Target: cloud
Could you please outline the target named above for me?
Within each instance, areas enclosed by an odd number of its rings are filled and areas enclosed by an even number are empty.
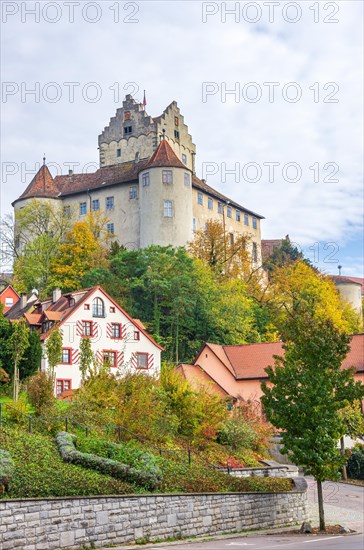
[[[289,233],[294,240],[307,247],[313,242],[334,240],[343,243],[358,240],[362,230],[362,170],[362,72],[362,3],[353,1],[337,2],[340,11],[336,14],[320,6],[319,23],[314,23],[314,13],[308,2],[301,1],[302,19],[296,23],[289,23],[283,18],[284,1],[277,9],[274,23],[269,22],[266,10],[257,24],[227,16],[225,24],[221,22],[221,4],[216,2],[219,12],[202,23],[202,2],[139,2],[138,23],[113,23],[113,2],[101,2],[102,16],[96,24],[85,22],[76,10],[75,23],[69,23],[63,1],[58,3],[63,9],[59,23],[35,22],[30,17],[22,24],[19,16],[13,16],[3,25],[2,40],[3,59],[2,79],[29,88],[38,82],[42,92],[48,82],[58,82],[63,94],[58,102],[52,103],[41,97],[38,103],[29,95],[23,103],[16,94],[2,104],[2,161],[33,166],[46,153],[49,160],[61,164],[66,161],[98,162],[97,137],[121,103],[130,83],[136,83],[138,90],[135,95],[140,100],[146,88],[148,104],[147,109],[152,116],[158,115],[173,99],[177,100],[197,146],[197,165],[201,174],[203,162],[215,162],[220,167],[217,174],[209,178],[209,183],[247,207],[264,214],[263,238],[281,237]],[[242,168],[252,161],[262,167],[262,178],[255,183],[231,176],[222,183],[222,162],[229,168],[238,163]],[[3,182],[1,187],[2,211],[8,211],[11,203],[23,190],[31,177],[22,178],[17,174]],[[241,92],[250,81],[263,91],[261,100],[255,103],[228,94],[223,102],[220,90],[238,88]],[[88,102],[82,93],[89,82],[97,82],[102,92],[100,102]],[[286,180],[283,168],[289,162],[296,162],[302,169],[301,179],[294,183]],[[284,89],[288,82],[297,82],[302,92],[301,100],[292,104],[281,95],[295,92],[293,87]],[[216,82],[219,92],[202,103],[202,82]],[[280,162],[274,181],[270,183],[264,162]],[[65,82],[79,82],[73,104],[69,99]],[[326,163],[336,163],[339,168],[336,182],[322,180],[329,177],[332,167],[325,168]],[[278,82],[274,102],[269,102],[267,82]],[[131,14],[119,2],[121,19]],[[340,19],[338,23],[323,23],[323,17]],[[314,182],[314,164],[321,180]],[[331,94],[339,103],[326,103]],[[356,254],[360,257],[361,249],[357,245]],[[115,98],[115,88],[121,93]]]

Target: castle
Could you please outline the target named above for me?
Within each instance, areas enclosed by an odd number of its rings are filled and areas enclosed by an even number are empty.
[[[258,266],[261,262],[261,243],[260,222],[263,217],[251,211],[209,186],[206,181],[197,177],[195,173],[195,162],[196,148],[176,102],[172,102],[160,116],[153,118],[147,114],[144,105],[135,101],[131,95],[127,95],[122,105],[98,138],[100,168],[94,173],[74,173],[53,177],[45,163],[19,198],[13,202],[16,221],[18,212],[30,199],[51,200],[60,205],[68,216],[81,221],[89,211],[103,211],[108,217],[107,231],[121,244],[129,248],[144,248],[151,244],[162,245],[184,246],[193,239],[194,231],[204,229],[207,220],[221,220],[232,244],[237,235],[249,234],[252,260]]]

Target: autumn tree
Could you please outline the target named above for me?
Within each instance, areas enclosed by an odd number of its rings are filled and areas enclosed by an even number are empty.
[[[71,230],[67,232],[65,242],[59,246],[57,255],[53,261],[51,266],[52,274],[52,287],[57,286],[61,287],[63,291],[71,291],[81,288],[83,276],[93,268],[107,265],[106,255],[107,251],[99,241],[90,228],[87,222],[83,221],[75,223]]]
[[[82,380],[82,385],[85,382],[87,374],[90,370],[93,364],[94,360],[94,354],[91,347],[91,338],[82,338],[80,344],[79,348],[80,352],[79,359],[79,366],[81,374]]]
[[[266,369],[270,385],[262,384],[263,395],[262,401],[268,420],[277,428],[282,430],[283,452],[289,453],[293,462],[303,467],[305,475],[312,475],[317,482],[320,523],[320,529],[325,530],[322,483],[326,479],[337,479],[345,460],[338,447],[338,441],[345,434],[346,426],[339,411],[357,399],[363,398],[364,390],[360,382],[354,382],[353,369],[342,369],[341,365],[349,350],[350,337],[336,328],[332,320],[316,318],[302,306],[298,315],[287,320],[289,339],[283,347],[285,351],[284,357],[275,357],[275,365]]]
[[[298,248],[294,243],[292,243],[288,235],[281,241],[281,242],[278,246],[274,247],[272,254],[267,257],[263,262],[263,266],[265,270],[267,270],[270,275],[278,268],[289,265],[293,262],[300,260],[304,262],[308,265],[310,265],[309,260],[305,258],[303,253]]]
[[[273,315],[276,326],[284,339],[290,335],[286,333],[290,326],[287,322],[303,310],[309,311],[313,317],[319,320],[330,319],[337,329],[351,333],[357,332],[360,324],[358,316],[349,304],[343,300],[331,278],[314,269],[303,261],[299,260],[274,270],[266,297]]]

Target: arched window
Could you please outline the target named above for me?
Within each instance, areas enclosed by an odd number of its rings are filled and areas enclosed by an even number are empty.
[[[97,297],[93,300],[92,305],[92,313],[93,317],[105,317],[105,310],[104,303],[102,299],[98,297]]]

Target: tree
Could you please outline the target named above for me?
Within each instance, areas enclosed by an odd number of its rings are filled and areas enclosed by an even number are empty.
[[[82,380],[82,385],[85,382],[87,373],[89,372],[94,362],[94,354],[92,351],[90,338],[82,338],[80,344],[79,367],[81,372]]]
[[[98,240],[90,228],[88,222],[85,221],[81,222],[76,222],[71,230],[67,232],[65,242],[59,247],[57,256],[52,263],[51,267],[52,273],[52,286],[59,286],[65,291],[71,291],[81,288],[82,278],[93,268],[107,266],[107,259],[106,261],[107,250]]]
[[[61,332],[58,327],[54,327],[51,331],[49,336],[45,344],[45,352],[47,359],[51,376],[54,383],[54,371],[56,366],[61,362],[62,356],[62,336]]]
[[[14,328],[9,340],[10,349],[12,350],[12,360],[14,368],[14,374],[13,381],[14,379],[13,392],[13,399],[16,403],[18,401],[19,389],[19,364],[24,356],[25,352],[29,346],[29,329],[24,319],[23,319],[14,323]]]
[[[336,329],[332,320],[319,320],[302,308],[298,315],[288,321],[290,340],[283,346],[285,353],[284,357],[275,357],[275,366],[266,369],[271,386],[262,383],[263,396],[262,401],[268,420],[277,428],[282,429],[283,452],[289,453],[295,463],[303,466],[305,474],[313,475],[317,482],[320,520],[320,529],[325,531],[325,525],[322,490],[322,483],[326,478],[337,479],[345,460],[338,447],[338,441],[345,432],[345,424],[339,411],[356,399],[360,399],[364,393],[361,383],[354,381],[353,369],[341,369],[341,365],[349,350],[350,337]]]
[[[272,254],[264,260],[263,265],[264,269],[268,271],[269,274],[272,274],[276,268],[286,266],[293,262],[300,260],[304,262],[308,265],[311,265],[309,260],[305,258],[302,252],[295,245],[291,243],[289,236],[288,235],[282,240],[280,245],[274,248]]]
[[[10,344],[10,339],[12,332],[12,327],[10,321],[4,317],[3,312],[4,306],[0,302],[0,367],[9,375],[11,374],[12,352]]]
[[[20,380],[25,379],[33,375],[40,369],[41,363],[42,354],[42,350],[39,333],[35,331],[29,333],[28,339],[29,341],[29,346],[26,351],[22,359],[19,364],[19,374]]]
[[[46,415],[52,412],[55,400],[54,393],[54,382],[50,373],[44,372],[39,372],[30,378],[27,385],[27,393],[30,404],[34,407],[36,415]]]

